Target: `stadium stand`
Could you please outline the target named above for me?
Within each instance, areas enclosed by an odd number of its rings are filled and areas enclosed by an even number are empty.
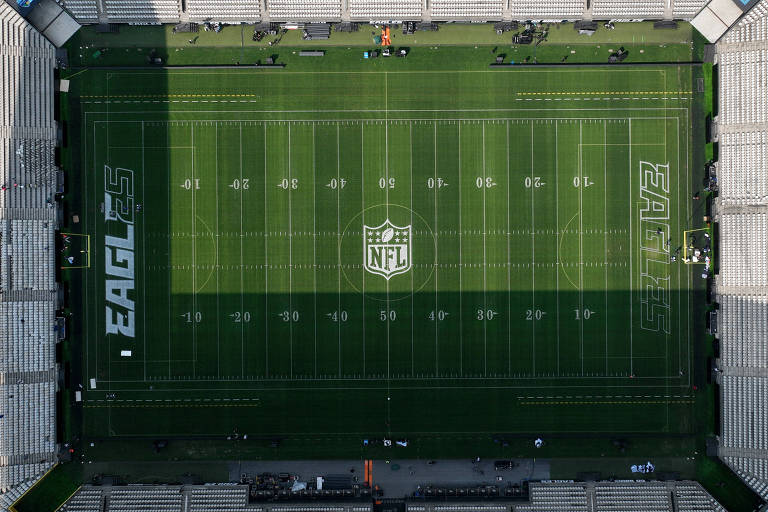
[[[394,20],[417,20],[422,18],[422,0],[349,0],[350,19],[355,20],[362,20],[366,21],[373,20],[385,21]]]
[[[763,255],[768,243],[768,145],[768,85],[765,79],[768,69],[768,0],[762,0],[723,36],[716,48],[719,73],[719,113],[716,119],[720,156],[718,164],[719,196],[715,203],[716,219],[720,224],[720,270],[715,287],[720,309],[718,332],[722,354],[717,363],[717,374],[720,386],[722,408],[719,452],[721,459],[763,498],[768,498],[768,434],[765,429],[768,406],[768,266]]]
[[[212,20],[222,22],[248,22],[252,23],[260,20],[260,15],[259,0],[187,0],[187,13],[191,21],[201,21]]]
[[[739,21],[724,37],[722,47],[729,43],[752,42],[768,41],[768,2],[763,0],[758,3],[748,12]]]
[[[53,98],[55,48],[10,6],[3,1],[0,5],[0,152],[0,508],[6,507],[35,482],[56,461],[55,410],[55,339],[53,331],[55,302],[54,249],[55,210],[53,202],[56,172],[54,158],[56,139]]]
[[[164,23],[177,23],[180,18],[180,9],[178,0],[103,0],[107,16],[113,22],[141,23],[141,24]],[[210,2],[210,8],[220,5]]]
[[[684,481],[656,482],[628,481],[627,482],[549,483],[530,483],[530,500],[526,503],[507,501],[480,502],[406,501],[406,512],[616,512],[726,512],[697,482]],[[372,503],[354,502],[293,503],[273,502],[248,503],[248,486],[231,484],[217,485],[210,484],[202,486],[147,486],[139,485],[98,487],[89,485],[83,486],[60,508],[58,512],[109,512],[121,510],[163,511],[264,512],[372,512]]]
[[[269,12],[271,21],[294,21],[298,20],[309,21],[335,21],[340,20],[342,11],[341,0],[274,0],[269,3]]]
[[[676,19],[689,19],[696,15],[707,2],[707,0],[675,0],[673,4],[673,17]]]
[[[451,20],[470,19],[501,20],[503,15],[504,3],[502,0],[434,0],[430,2],[431,16],[433,20]]]
[[[336,503],[332,502],[306,503],[267,502],[249,505],[249,486],[236,484],[208,484],[203,485],[168,486],[158,485],[96,486],[84,485],[60,507],[59,512],[101,512],[134,511],[205,512],[372,512],[374,506],[369,502],[354,502]]]
[[[546,20],[551,21],[593,19],[667,19],[692,20],[710,0],[597,0],[590,2],[583,0],[555,0],[544,2],[536,0],[382,0],[246,0],[239,2],[232,0],[217,2],[210,0],[71,0],[54,0],[82,24],[102,22],[141,24],[175,23],[180,21],[215,21],[227,23],[256,22],[263,20],[278,22],[342,22],[433,21],[505,21]],[[757,14],[747,14],[744,19],[748,21]],[[751,11],[759,14],[761,4]]]
[[[81,24],[94,23],[98,21],[98,10],[96,0],[57,0],[57,3],[63,7]]]
[[[642,19],[646,18],[653,19],[663,18],[665,5],[664,0],[594,0],[592,10],[593,16],[599,19],[603,18],[622,19]]]
[[[617,482],[577,483],[531,483],[530,488],[530,504],[513,507],[513,512],[538,512],[551,511],[576,512],[580,511],[599,512],[619,511],[628,512],[726,512],[724,508],[715,500],[696,482],[684,481],[656,482],[618,481]]]
[[[585,9],[585,4],[584,0],[553,0],[545,3],[531,0],[510,0],[510,13],[512,18],[517,20],[538,19],[542,18],[559,20],[560,19],[581,19]]]

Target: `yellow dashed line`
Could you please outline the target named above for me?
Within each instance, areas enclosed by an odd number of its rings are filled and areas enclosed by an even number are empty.
[[[261,97],[261,95],[251,94],[159,94],[157,95],[83,95],[82,98],[157,98],[180,97],[195,97],[199,98],[214,97]]]

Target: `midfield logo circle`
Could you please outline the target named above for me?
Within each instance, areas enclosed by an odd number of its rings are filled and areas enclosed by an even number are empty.
[[[437,239],[428,221],[413,208],[393,203],[368,206],[362,211],[342,220],[344,228],[338,242],[339,268],[346,281],[351,288],[371,299],[389,301],[405,299],[424,289],[428,284],[432,285],[437,262]]]

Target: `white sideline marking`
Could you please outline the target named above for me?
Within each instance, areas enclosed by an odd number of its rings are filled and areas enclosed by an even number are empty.
[[[487,267],[487,262],[485,256],[485,243],[484,246],[484,287],[484,295],[485,297],[486,288],[485,269],[486,265]],[[437,124],[444,121],[440,120],[430,120],[428,121],[432,122],[435,129],[436,132],[437,130]],[[485,222],[485,196],[484,198],[484,230],[483,234],[484,242],[486,237]],[[339,125],[340,125],[342,121],[335,121],[337,125],[337,145],[339,136],[338,135]],[[266,127],[267,123],[266,122],[264,123],[265,129],[265,140],[266,138]],[[484,135],[485,127],[483,124],[483,138],[485,138]],[[313,230],[314,233],[313,236],[318,236],[316,232],[316,230]],[[607,239],[607,230],[606,228],[604,234]],[[193,236],[195,236],[194,233],[196,233],[196,229],[193,229]],[[242,123],[241,121],[240,125],[241,133],[242,131]],[[489,122],[492,121],[500,121],[498,120],[485,120]],[[241,224],[242,222],[242,207],[241,209]],[[607,165],[607,158],[603,163]],[[680,344],[682,340],[678,339],[678,344]],[[681,359],[682,359],[682,355],[680,352],[679,357]],[[679,118],[675,117],[676,121],[678,121],[679,123]],[[291,228],[289,231],[291,233],[293,232],[292,227]],[[484,166],[484,176],[486,172],[485,169],[485,164]],[[484,140],[483,146],[485,149],[485,142]],[[483,154],[483,158],[485,161],[485,154]],[[413,181],[413,177],[411,174],[411,181]],[[678,196],[680,193],[680,189],[678,189]],[[679,330],[678,328],[679,332],[681,328],[681,325],[679,325]],[[556,127],[556,132],[557,130],[557,123],[555,123]],[[630,141],[630,143],[626,145],[633,145]],[[678,166],[678,176],[679,174],[679,164]],[[508,179],[508,189],[510,185]],[[678,311],[678,316],[680,316],[680,311]],[[217,200],[218,203],[218,194],[216,198]],[[507,158],[509,158],[509,154],[507,154]],[[412,195],[413,191],[411,188],[411,193]],[[580,264],[584,264],[583,260]],[[293,266],[291,263],[290,267],[292,268]],[[605,133],[604,135],[604,142],[605,140]],[[667,149],[665,145],[665,147],[665,152]],[[289,166],[290,164],[290,157],[289,159]],[[217,180],[218,180],[218,172],[217,174]],[[437,209],[437,202],[436,204],[436,211]],[[633,144],[636,145],[642,145],[640,144]],[[197,267],[196,263],[194,266],[195,267]],[[679,139],[679,133],[678,135],[678,141]],[[266,146],[265,148],[265,154],[266,152]],[[388,175],[388,169],[387,171],[387,177]],[[606,191],[604,189],[604,195]],[[679,217],[678,219],[678,225],[679,223]],[[100,122],[105,122],[103,121],[97,121]],[[313,128],[313,133],[314,131],[314,126]],[[266,145],[266,140],[265,142],[265,147]],[[606,144],[602,144],[605,146],[606,146]],[[679,159],[679,154],[678,156],[678,161]],[[193,162],[193,167],[194,165],[194,160]],[[484,197],[485,195],[485,190],[484,192]],[[679,209],[679,204],[678,206],[678,211]],[[631,250],[630,252],[630,257],[631,255]],[[218,272],[217,274],[217,279],[218,277]],[[217,284],[217,289],[218,287],[218,282]],[[413,361],[412,363],[412,368],[413,366]],[[604,155],[605,155],[605,151],[604,150]],[[680,276],[677,277],[680,279]],[[652,118],[648,118],[646,119],[650,119]],[[532,129],[533,131],[533,127],[532,125]],[[665,129],[666,131],[666,127],[665,125]],[[289,126],[289,130],[290,132],[290,128]],[[388,158],[388,154],[387,152],[387,156]],[[241,153],[241,157],[242,159],[242,155]],[[266,165],[265,163],[265,167],[266,169]],[[241,172],[242,174],[242,170],[241,168]],[[217,185],[218,185],[218,181],[217,181]],[[412,182],[412,186],[413,188],[413,184]],[[218,213],[217,211],[217,215],[218,217]],[[559,330],[559,326],[558,324],[558,328]],[[607,352],[606,350],[606,354],[607,356]],[[558,363],[559,365],[559,361],[558,359]],[[169,366],[170,367],[170,364],[169,362]],[[317,362],[314,363],[317,364]],[[667,119],[669,118],[664,118]],[[631,123],[631,118],[630,121]],[[508,119],[507,122],[508,124]],[[134,122],[136,121],[131,121]],[[412,120],[411,123],[413,122]],[[605,126],[604,129],[605,131]],[[242,146],[241,149],[242,151]],[[411,149],[412,151],[412,146]],[[606,158],[605,156],[603,157]],[[266,161],[266,156],[265,159]],[[437,166],[437,161],[436,164]],[[557,167],[557,162],[556,165]],[[631,172],[631,167],[630,170]],[[242,202],[242,197],[241,200]],[[604,221],[605,223],[605,218]],[[242,251],[242,246],[241,249]],[[607,294],[607,289],[606,292]],[[272,122],[271,120],[270,122]],[[435,138],[436,139],[436,135]],[[436,142],[436,140],[434,141]],[[192,147],[194,147],[193,145]],[[607,213],[606,211],[605,213]],[[194,327],[193,330],[194,331]],[[194,334],[194,332],[192,333]],[[171,369],[169,368],[169,370]],[[143,125],[143,122],[142,123]],[[143,126],[142,127],[143,129]],[[362,127],[361,128],[362,130]],[[459,129],[460,131],[460,128]],[[630,129],[631,131],[631,128]],[[631,136],[630,137],[631,139]],[[338,149],[337,150],[338,152]],[[313,157],[314,159],[314,156]],[[605,170],[604,171],[605,173]],[[316,180],[316,177],[315,178]],[[218,222],[217,223],[218,225]],[[217,229],[218,231],[218,228]],[[631,237],[631,234],[630,235]],[[607,267],[606,268],[607,270]],[[558,276],[559,278],[559,275]],[[241,291],[242,293],[242,290]],[[218,297],[217,298],[218,300]],[[195,308],[196,310],[196,307]],[[607,326],[606,327],[607,329]],[[689,334],[690,336],[690,333]],[[340,337],[340,334],[339,335]],[[170,347],[169,348],[170,350]],[[583,365],[583,362],[582,363]],[[606,363],[607,365],[607,362]]]

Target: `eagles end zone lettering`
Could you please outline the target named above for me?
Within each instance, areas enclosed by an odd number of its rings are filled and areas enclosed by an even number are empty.
[[[135,302],[133,298],[135,289],[134,244],[134,222],[133,171],[122,168],[113,169],[105,165],[104,170],[104,199],[105,233],[112,233],[105,235],[105,276],[106,334],[119,334],[131,338],[135,338]]]

